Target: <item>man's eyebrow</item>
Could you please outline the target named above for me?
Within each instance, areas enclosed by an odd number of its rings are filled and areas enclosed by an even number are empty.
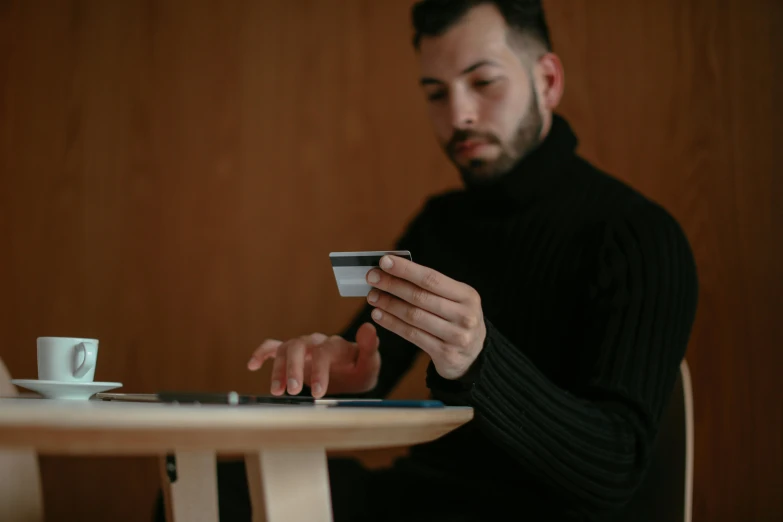
[[[493,61],[489,60],[482,60],[473,64],[461,71],[460,75],[468,74],[483,66],[499,66],[499,64]],[[420,83],[422,86],[427,85],[440,85],[444,83],[440,80],[430,77],[423,77],[420,79]]]

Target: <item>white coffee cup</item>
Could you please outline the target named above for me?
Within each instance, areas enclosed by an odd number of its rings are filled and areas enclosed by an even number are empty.
[[[38,380],[73,382],[93,382],[97,358],[99,341],[95,339],[59,337],[38,337],[37,345]]]

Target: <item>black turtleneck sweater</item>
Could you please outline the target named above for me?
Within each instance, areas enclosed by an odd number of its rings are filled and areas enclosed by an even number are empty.
[[[436,441],[413,448],[409,463],[455,481],[489,505],[517,506],[528,520],[601,519],[629,500],[645,468],[663,408],[673,387],[688,342],[697,302],[697,274],[689,243],[677,222],[660,206],[576,155],[577,139],[565,120],[556,115],[551,130],[541,145],[495,183],[433,196],[410,224],[396,247],[410,250],[414,261],[472,286],[480,293],[488,333],[479,359],[466,377],[456,382],[441,378],[430,363],[427,380],[432,396],[450,404],[471,405],[475,410],[475,420]],[[420,349],[379,327],[382,368],[375,396],[385,396],[409,368]],[[367,306],[343,334],[350,340],[361,323],[371,321]]]

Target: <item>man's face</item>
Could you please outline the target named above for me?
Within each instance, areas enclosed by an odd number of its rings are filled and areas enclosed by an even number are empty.
[[[489,181],[505,173],[540,142],[543,122],[533,77],[521,59],[520,50],[511,47],[507,32],[508,28],[500,12],[489,3],[474,8],[461,20],[441,36],[422,38],[419,52],[422,86],[428,99],[429,113],[438,139],[446,153],[459,170],[467,182],[478,183]]]

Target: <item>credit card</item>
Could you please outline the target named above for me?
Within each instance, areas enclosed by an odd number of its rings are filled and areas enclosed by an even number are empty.
[[[340,295],[344,297],[366,297],[372,287],[366,281],[366,276],[369,271],[379,266],[380,259],[385,255],[392,255],[407,259],[412,260],[410,251],[373,251],[351,252],[331,252],[329,256]]]

